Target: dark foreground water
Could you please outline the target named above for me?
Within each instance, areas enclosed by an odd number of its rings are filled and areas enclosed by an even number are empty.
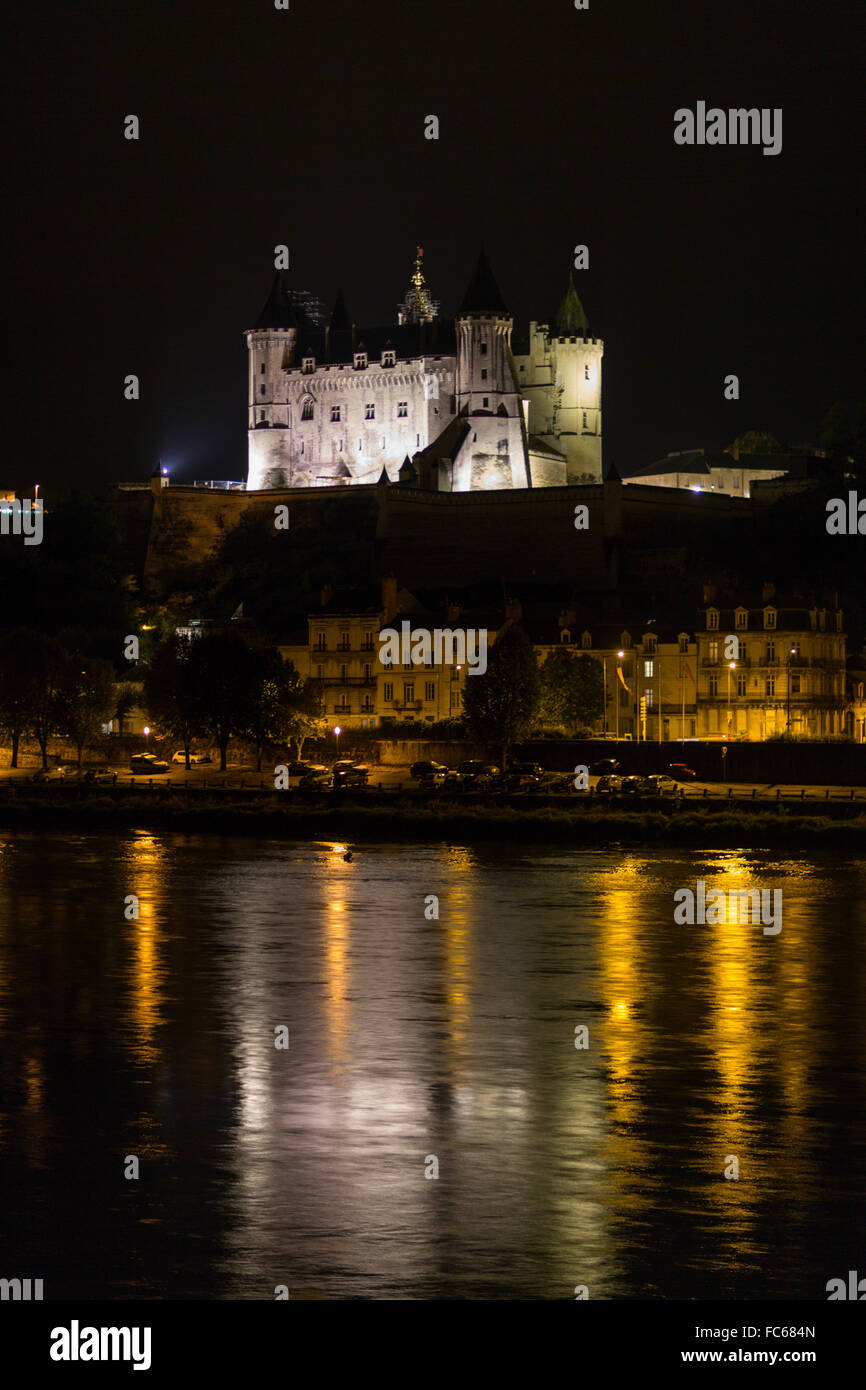
[[[0,1277],[44,1278],[46,1297],[271,1298],[282,1283],[294,1298],[569,1298],[584,1284],[591,1298],[826,1298],[826,1281],[866,1267],[866,1054],[865,867],[836,858],[760,852],[582,852],[434,846],[366,846],[345,863],[340,846],[133,833],[35,836],[0,834]],[[782,887],[783,930],[767,936],[759,924],[675,925],[673,892],[703,878],[710,887]],[[439,896],[439,920],[425,918],[425,897]],[[127,894],[140,898],[139,919],[124,917]],[[139,1179],[124,1178],[127,1155],[139,1157]],[[288,1050],[273,1046],[280,1025],[289,1028]],[[575,1028],[588,1027],[588,1048],[575,1048]],[[736,1156],[740,1179],[724,1178]]]

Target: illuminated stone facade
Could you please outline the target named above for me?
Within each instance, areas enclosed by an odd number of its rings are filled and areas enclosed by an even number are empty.
[[[315,322],[280,272],[255,327],[247,332],[249,371],[249,427],[248,491],[388,481],[435,491],[467,492],[567,485],[601,480],[601,339],[592,338],[572,280],[552,328],[534,322],[520,352],[512,347],[513,322],[483,252],[455,320],[441,318],[424,282],[419,251],[411,288],[399,309],[397,324],[362,329],[352,322],[340,291],[327,326]]]

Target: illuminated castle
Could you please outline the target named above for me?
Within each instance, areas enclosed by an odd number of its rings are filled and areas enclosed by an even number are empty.
[[[465,491],[560,486],[601,480],[601,339],[590,337],[586,316],[571,278],[553,325],[531,322],[526,341],[512,343],[513,323],[483,250],[455,320],[443,318],[425,283],[419,247],[410,287],[397,312],[396,324],[362,329],[352,322],[341,290],[326,326],[311,310],[312,296],[290,288],[280,271],[254,327],[246,332],[249,358],[249,427],[248,490],[390,481],[428,490]]]

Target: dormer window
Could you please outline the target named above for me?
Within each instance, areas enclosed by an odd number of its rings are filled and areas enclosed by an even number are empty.
[[[632,640],[629,631],[624,631],[621,635],[621,648],[626,649],[631,648],[632,644]]]
[[[592,643],[591,635],[589,631],[584,631],[581,638],[581,647],[585,650],[591,649]]]
[[[393,367],[395,364],[395,350],[391,349],[385,349],[382,353],[381,363],[382,367]]]
[[[744,608],[738,608],[735,613],[735,626],[737,630],[746,630],[748,626],[748,610]]]
[[[688,654],[689,648],[689,638],[688,634],[684,633],[679,635],[679,652],[682,654]]]
[[[719,624],[719,611],[713,607],[706,610],[706,618],[707,630],[713,631],[718,630]]]
[[[650,634],[646,634],[643,639],[643,645],[645,652],[651,655],[655,655],[657,648],[657,636]]]
[[[764,621],[765,629],[775,629],[777,624],[777,609],[768,606],[764,611]]]
[[[307,356],[302,359],[302,371],[306,374],[312,374],[315,370],[315,358],[311,356]]]
[[[354,367],[356,370],[365,369],[368,364],[367,351],[361,351],[354,354]]]
[[[571,633],[569,629],[562,629],[560,635],[561,644],[571,644]]]

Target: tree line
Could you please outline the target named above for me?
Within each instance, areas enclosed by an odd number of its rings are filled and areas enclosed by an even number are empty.
[[[219,751],[221,770],[225,770],[230,738],[247,737],[254,746],[258,770],[267,744],[294,745],[299,757],[305,738],[323,728],[318,690],[273,648],[233,630],[216,630],[191,639],[173,632],[155,649],[146,667],[135,671],[142,684],[118,681],[112,662],[68,651],[56,638],[25,628],[0,635],[0,731],[11,742],[11,767],[17,767],[21,739],[32,736],[38,744],[44,769],[48,766],[49,740],[60,735],[74,742],[80,767],[84,746],[94,741],[112,719],[122,720],[131,707],[142,704],[160,736],[172,737],[183,747],[188,768],[192,742],[210,736]]]

